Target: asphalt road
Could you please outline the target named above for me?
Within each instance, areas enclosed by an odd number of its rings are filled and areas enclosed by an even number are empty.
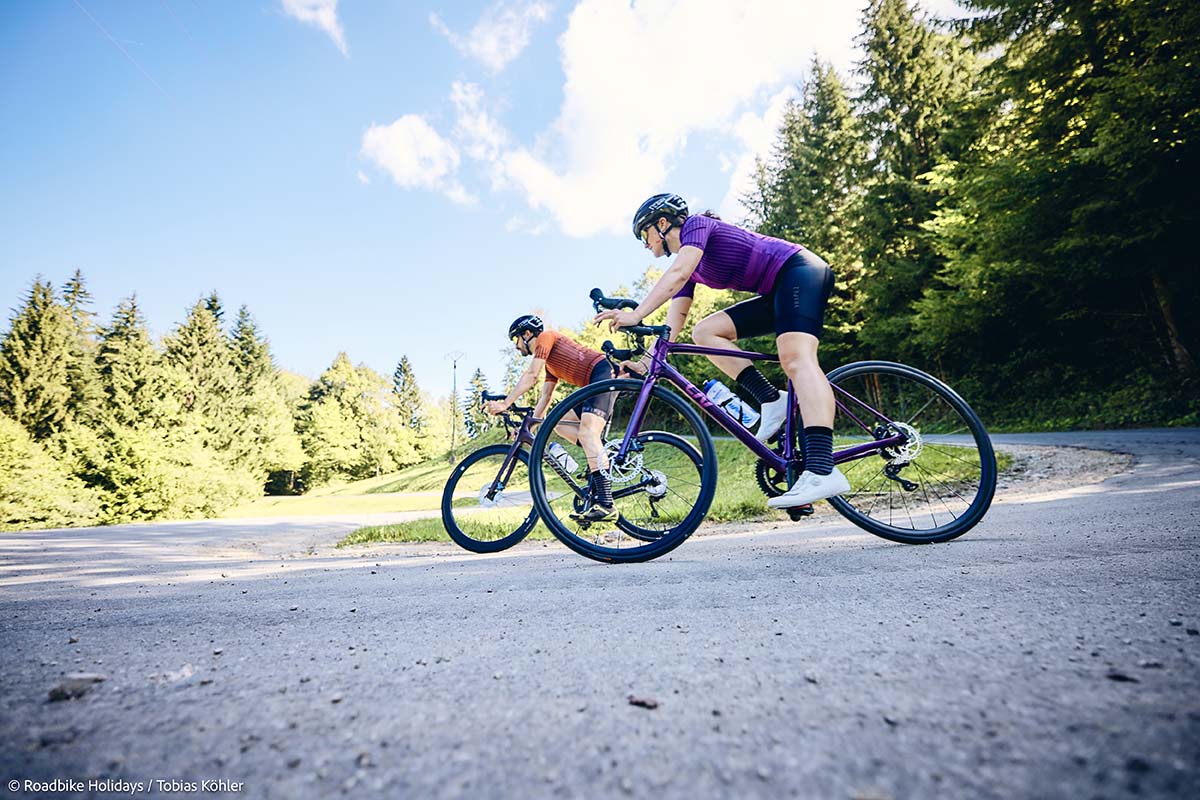
[[[140,796],[309,797],[814,797],[825,798],[1200,797],[1200,429],[999,437],[998,441],[1102,447],[1135,454],[1134,470],[1093,485],[1000,499],[980,526],[955,543],[917,547],[889,544],[832,518],[694,538],[663,560],[609,567],[584,560],[560,546],[529,543],[499,556],[474,556],[434,544],[334,554],[327,545],[360,521],[204,522],[0,535],[0,782],[17,796],[127,796],[141,784]],[[106,676],[81,698],[50,703],[47,693],[73,671]],[[54,781],[70,792],[47,795],[24,781]]]

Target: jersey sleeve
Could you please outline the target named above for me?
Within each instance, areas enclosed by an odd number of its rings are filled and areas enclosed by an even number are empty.
[[[689,278],[678,292],[674,295],[672,299],[683,297],[694,298],[694,294],[696,283],[694,279]]]
[[[700,215],[687,218],[680,229],[680,246],[693,246],[703,251],[706,247],[710,234],[719,225],[718,221],[710,217]]]
[[[551,330],[546,330],[537,337],[534,343],[534,350],[533,354],[535,358],[544,360],[548,358],[557,338],[556,332]]]

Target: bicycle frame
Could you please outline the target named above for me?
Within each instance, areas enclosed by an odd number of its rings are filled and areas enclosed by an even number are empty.
[[[514,439],[489,493],[489,499],[493,498],[495,493],[508,484],[517,463],[517,453],[523,446],[528,445],[531,451],[535,436],[532,431],[533,426],[542,423],[541,419],[534,418],[531,414],[526,414],[518,426],[507,425],[511,431],[515,427]],[[586,487],[580,486],[568,472],[553,458],[545,454],[543,460],[572,490],[578,496],[584,496]],[[638,492],[647,481],[643,479],[639,484],[613,492],[614,500]]]
[[[651,362],[616,458],[620,460],[626,457],[633,438],[639,432],[652,391],[658,381],[664,379],[690,399],[709,417],[771,467],[783,471],[800,457],[795,448],[795,429],[798,419],[795,391],[791,381],[787,383],[788,413],[785,423],[783,454],[778,453],[760,441],[744,426],[693,384],[667,361],[671,354],[688,354],[742,358],[754,361],[779,361],[778,356],[747,351],[710,348],[696,345],[675,343],[659,337],[651,352]],[[834,462],[839,464],[865,457],[889,446],[902,444],[907,438],[902,434],[895,435],[833,452]],[[834,384],[834,391],[854,401],[883,421],[892,424],[891,419]],[[835,405],[869,435],[875,436],[870,427],[849,410],[835,394]]]

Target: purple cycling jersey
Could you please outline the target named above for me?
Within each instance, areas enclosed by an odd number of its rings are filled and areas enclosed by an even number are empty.
[[[694,287],[698,283],[714,288],[754,292],[761,295],[770,293],[782,264],[802,249],[799,245],[745,230],[737,226],[705,216],[691,216],[686,219],[680,229],[681,247],[692,245],[704,251],[694,272],[675,297],[694,297]]]

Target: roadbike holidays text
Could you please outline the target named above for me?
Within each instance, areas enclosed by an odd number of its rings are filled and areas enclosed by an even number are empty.
[[[25,780],[8,782],[8,788],[14,792],[21,790],[27,793],[80,793],[84,792],[144,795],[154,793],[219,793],[242,792],[245,786],[243,782],[216,779],[193,781],[170,779],[152,779],[148,781],[132,781],[112,778],[79,780],[57,778],[47,781]]]

